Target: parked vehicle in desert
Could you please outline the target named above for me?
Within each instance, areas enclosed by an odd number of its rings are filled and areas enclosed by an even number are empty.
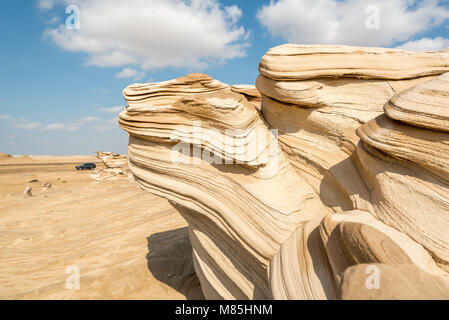
[[[96,164],[92,163],[87,163],[77,166],[76,167],[77,170],[92,170],[96,169]]]

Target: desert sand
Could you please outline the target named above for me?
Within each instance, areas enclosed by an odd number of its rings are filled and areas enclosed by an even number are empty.
[[[11,157],[4,154],[0,156],[0,265],[0,299],[170,299],[203,298],[198,280],[194,273],[185,220],[165,200],[139,189],[133,180],[126,177],[114,180],[96,181],[90,177],[91,172],[74,170],[76,165],[87,162],[96,162],[100,169],[105,165],[96,157]],[[80,274],[80,290],[67,290],[66,281],[71,274],[70,266],[78,266]],[[22,193],[28,185],[32,188],[32,198],[25,198]],[[47,183],[53,186],[49,189],[41,189]]]

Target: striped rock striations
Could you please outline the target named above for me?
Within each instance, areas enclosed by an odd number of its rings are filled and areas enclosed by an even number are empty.
[[[255,105],[230,87],[201,74],[195,74],[175,80],[145,87],[130,87],[125,90],[125,97],[131,106],[119,115],[120,125],[130,133],[129,154],[129,165],[137,181],[143,188],[168,199],[188,221],[195,265],[206,299],[269,299],[273,297],[269,287],[270,263],[281,247],[292,235],[298,227],[316,217],[315,226],[329,212],[308,184],[301,179],[286,160],[277,144],[276,135],[271,132]],[[145,103],[135,104],[127,98],[131,97]],[[322,290],[315,294],[321,298],[325,297]]]
[[[229,86],[202,74],[193,74],[166,82],[131,85],[123,91],[128,107],[119,116],[120,126],[129,133],[129,168],[142,188],[169,200],[188,222],[195,269],[206,299],[285,299],[424,298],[433,290],[438,290],[431,297],[449,297],[448,287],[449,241],[444,231],[448,226],[449,205],[448,146],[448,89],[449,52],[419,53],[379,48],[284,45],[270,50],[262,59],[256,86]],[[391,292],[359,286],[367,271],[381,274],[388,278],[384,284]]]
[[[398,94],[385,105],[385,113],[362,126],[356,131],[363,142],[357,147],[361,160],[361,170],[371,190],[372,201],[378,219],[402,232],[423,246],[432,256],[442,270],[449,271],[449,236],[447,232],[449,224],[449,126],[447,126],[449,118],[449,72],[441,76]]]
[[[97,151],[97,158],[101,160],[104,164],[104,168],[98,168],[93,171],[89,176],[95,181],[100,181],[113,180],[125,178],[131,178],[130,172],[128,168],[128,157],[118,154],[110,152],[105,152]]]

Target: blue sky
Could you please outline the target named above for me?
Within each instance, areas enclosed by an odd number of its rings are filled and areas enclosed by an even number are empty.
[[[389,1],[321,0],[238,1],[226,0],[150,0],[146,1],[134,0],[123,2],[116,0],[17,0],[2,2],[0,13],[0,34],[2,40],[0,90],[0,151],[12,154],[51,154],[58,155],[91,154],[98,150],[126,153],[128,135],[121,131],[115,121],[118,107],[125,105],[121,92],[130,83],[161,81],[179,77],[190,72],[204,72],[223,82],[233,84],[244,83],[253,84],[258,74],[258,61],[269,48],[287,42],[310,44],[319,43],[396,47],[419,50],[438,50],[449,46],[449,1],[419,1],[401,0]],[[69,30],[66,26],[66,6],[75,4],[80,10],[80,30]]]

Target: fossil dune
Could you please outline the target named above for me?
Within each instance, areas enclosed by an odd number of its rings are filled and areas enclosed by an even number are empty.
[[[448,114],[449,106],[449,52],[414,52],[390,49],[331,46],[284,45],[269,50],[261,61],[256,86],[226,85],[204,74],[191,74],[181,78],[159,83],[131,85],[123,91],[128,107],[119,116],[120,126],[129,133],[129,168],[141,188],[167,199],[187,221],[194,267],[206,299],[358,299],[448,298],[449,240],[446,232],[449,220]],[[366,270],[379,273],[381,290],[365,288]]]

